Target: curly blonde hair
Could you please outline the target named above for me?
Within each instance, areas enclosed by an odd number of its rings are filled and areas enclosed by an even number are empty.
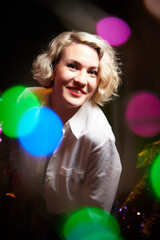
[[[85,44],[91,47],[97,51],[99,57],[100,63],[100,79],[99,84],[95,92],[92,97],[92,101],[102,106],[107,102],[111,100],[113,95],[117,95],[117,90],[120,83],[120,70],[116,56],[115,51],[108,43],[101,38],[99,36],[84,32],[67,31],[62,33],[52,40],[48,45],[48,49],[38,56],[33,63],[33,68],[32,70],[33,74],[33,78],[37,80],[42,86],[47,88],[51,87],[53,83],[52,79],[52,75],[55,70],[56,66],[60,59],[62,55],[64,48],[65,48],[72,43],[80,43]]]

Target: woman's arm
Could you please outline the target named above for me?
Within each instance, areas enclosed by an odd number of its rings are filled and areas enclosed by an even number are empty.
[[[111,209],[115,198],[122,168],[121,165],[120,159],[114,141],[109,139],[103,143],[92,150],[92,151],[89,158],[87,170],[85,179],[83,187],[83,199],[84,205],[91,206],[99,207],[102,208],[107,211],[110,212]]]

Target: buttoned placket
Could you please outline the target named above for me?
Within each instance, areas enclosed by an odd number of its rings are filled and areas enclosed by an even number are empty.
[[[52,156],[47,156],[47,161],[46,165],[47,163],[46,172],[45,183],[47,183],[51,181],[52,177],[48,175],[47,174],[47,169],[50,161],[54,161],[57,157],[57,155],[58,149],[56,149],[54,153],[53,152]],[[62,142],[65,137],[66,139],[66,134],[69,128],[69,122],[67,122],[64,126],[62,130],[63,134],[62,138],[61,138],[60,143],[61,145],[61,141]]]

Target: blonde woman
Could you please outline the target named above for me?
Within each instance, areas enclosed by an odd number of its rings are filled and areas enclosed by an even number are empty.
[[[30,164],[24,170],[30,174],[31,182],[44,198],[47,210],[50,214],[57,215],[72,211],[80,207],[91,206],[99,207],[109,212],[111,210],[116,194],[121,172],[121,162],[115,144],[115,138],[107,119],[98,105],[102,106],[107,102],[111,100],[112,96],[116,94],[120,81],[119,75],[120,71],[118,67],[114,50],[109,44],[99,37],[85,32],[71,32],[62,33],[52,40],[46,50],[36,58],[33,64],[33,78],[37,80],[42,86],[33,88],[32,89],[39,99],[42,105],[46,105],[58,114],[64,124],[63,131],[63,138],[61,144],[49,158],[44,158],[43,165],[40,169],[41,175],[38,171],[38,169]],[[33,161],[25,156],[26,160]]]

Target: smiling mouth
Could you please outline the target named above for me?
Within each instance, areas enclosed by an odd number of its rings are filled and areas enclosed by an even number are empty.
[[[84,90],[82,89],[75,88],[69,87],[68,88],[71,93],[73,93],[77,95],[81,95],[86,94]]]

